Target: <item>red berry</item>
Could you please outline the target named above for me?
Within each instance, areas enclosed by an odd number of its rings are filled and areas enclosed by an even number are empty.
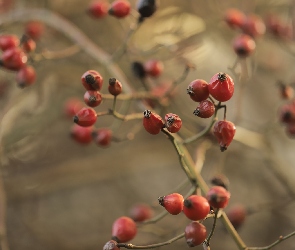
[[[280,122],[287,124],[294,123],[295,121],[295,104],[293,103],[287,103],[280,107],[279,112],[279,118]]]
[[[164,66],[162,62],[157,60],[149,60],[144,64],[144,68],[147,75],[149,75],[153,77],[157,77],[163,72]]]
[[[211,206],[215,208],[222,208],[226,207],[229,201],[230,197],[230,193],[224,188],[220,186],[213,186],[208,192],[206,196],[207,199],[210,205]]]
[[[187,217],[192,220],[199,220],[203,219],[207,216],[210,211],[210,206],[206,198],[203,197],[198,195],[191,195],[191,196],[184,200],[184,203],[183,212],[186,216]]]
[[[189,247],[193,247],[202,244],[205,240],[207,236],[207,234],[206,227],[202,224],[196,221],[192,221],[189,225],[186,226],[185,231],[185,238],[187,243]]]
[[[22,38],[21,43],[21,48],[27,53],[29,53],[35,50],[36,48],[36,42],[32,39],[26,35],[25,34]]]
[[[164,125],[164,123],[162,119],[159,115],[154,113],[149,110],[145,110],[144,112],[143,125],[146,131],[150,133],[151,134],[155,135],[159,133],[163,127]]]
[[[109,14],[118,18],[123,18],[129,15],[130,11],[131,11],[131,7],[130,3],[126,0],[117,0],[112,3],[110,8],[108,12],[109,12]]]
[[[84,101],[87,105],[91,107],[95,107],[101,104],[102,100],[102,97],[99,91],[91,90],[87,90],[84,95]]]
[[[103,250],[119,250],[121,249],[117,246],[117,242],[113,240],[108,241],[105,245],[104,244]]]
[[[64,112],[66,116],[72,118],[79,110],[83,108],[84,105],[83,104],[80,100],[80,99],[75,98],[71,98],[67,100],[66,101],[64,105]]]
[[[256,44],[252,37],[249,37],[251,36],[244,34],[242,34],[240,35],[234,39],[233,43],[233,47],[236,54],[241,57],[246,57],[250,55],[255,50]]]
[[[215,74],[211,79],[208,86],[209,93],[217,100],[221,102],[224,102],[230,100],[234,92],[234,83],[232,79],[228,74],[219,72],[221,73],[219,73]]]
[[[22,88],[32,85],[35,82],[36,78],[36,74],[35,69],[31,66],[23,66],[18,72],[16,76],[16,80],[19,87]]]
[[[183,209],[183,205],[184,199],[182,195],[178,193],[174,193],[164,196],[158,198],[159,204],[165,208],[170,214],[175,215],[180,214]]]
[[[233,226],[237,229],[243,224],[246,218],[247,213],[246,209],[243,205],[237,204],[236,205],[231,207],[227,213],[227,215],[229,219]]]
[[[97,71],[93,70],[88,70],[82,75],[81,79],[82,83],[86,90],[100,90],[102,87],[103,83],[103,79],[101,75]]]
[[[245,14],[240,11],[241,10],[235,9],[228,9],[226,12],[225,19],[226,23],[232,28],[241,28],[242,26],[245,22],[246,18]]]
[[[20,70],[25,64],[27,61],[27,56],[23,50],[17,47],[13,47],[15,48],[11,48],[4,51],[2,55],[2,64],[5,68],[16,71]]]
[[[25,34],[32,38],[32,39],[36,40],[40,38],[44,31],[44,27],[43,23],[42,23],[38,21],[30,21],[32,22],[28,22],[25,27]]]
[[[17,47],[20,43],[20,41],[18,37],[14,35],[1,35],[0,38],[0,49],[3,51],[8,50],[6,49]]]
[[[113,78],[110,78],[109,80],[109,84],[108,89],[109,93],[115,96],[119,95],[122,91],[122,86],[121,81],[120,83],[117,79]]]
[[[87,11],[93,18],[101,18],[107,15],[109,7],[109,3],[104,0],[97,0],[99,1],[95,1],[90,4]]]
[[[196,79],[190,83],[187,89],[187,92],[192,100],[196,102],[200,102],[207,99],[209,97],[209,93],[208,84],[207,82],[201,79]]]
[[[169,132],[174,133],[178,132],[181,128],[182,124],[182,122],[179,116],[175,114],[171,113],[169,113],[165,115],[165,126]]]
[[[93,128],[91,127],[82,127],[76,124],[74,124],[71,130],[71,137],[77,142],[83,144],[88,144],[92,142],[92,134]]]
[[[112,131],[110,129],[106,128],[101,128],[94,132],[93,136],[94,138],[95,143],[100,146],[106,147],[110,145],[112,137]]]
[[[142,222],[151,218],[153,214],[151,207],[145,204],[135,204],[130,210],[130,217],[136,222]]]
[[[225,151],[232,141],[234,137],[236,129],[235,125],[231,122],[226,120],[224,120],[216,122],[213,128],[213,133],[217,139],[220,145],[220,149],[222,152]]]
[[[258,16],[254,14],[252,14],[248,16],[247,17],[242,27],[242,28],[244,32],[245,33],[253,37],[255,37],[260,36],[264,34],[266,30],[266,27],[262,19]]]
[[[83,127],[87,127],[91,126],[95,123],[97,119],[97,115],[94,109],[90,108],[83,108],[73,117],[74,122]]]
[[[205,101],[201,101],[198,107],[194,110],[193,114],[199,117],[204,118],[208,118],[212,116],[215,112],[215,107],[213,103],[209,100],[203,100]]]
[[[265,21],[267,29],[271,33],[275,36],[281,38],[288,38],[288,39],[292,37],[292,29],[289,24],[282,21],[279,17],[274,14],[269,14],[271,15],[268,15]]]
[[[123,216],[123,217],[118,218],[113,224],[112,229],[112,239],[120,243],[124,243],[134,238],[137,232],[137,228],[135,223],[131,218]]]

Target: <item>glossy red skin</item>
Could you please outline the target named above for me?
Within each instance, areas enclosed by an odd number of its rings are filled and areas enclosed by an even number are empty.
[[[255,42],[251,36],[245,34],[241,34],[235,38],[233,42],[233,46],[234,50],[237,55],[242,57],[246,57],[253,53],[256,47],[256,43]]]
[[[26,53],[28,53],[34,51],[35,51],[36,47],[36,42],[32,39],[29,38],[27,39],[26,40],[22,42],[21,47]]]
[[[96,107],[101,104],[102,100],[102,97],[100,92],[98,91],[91,90],[87,90],[84,95],[84,102],[85,102],[87,106],[92,107]]]
[[[218,101],[223,102],[230,100],[233,95],[234,91],[234,83],[232,79],[228,74],[222,73],[221,72],[216,74],[211,78],[211,79],[208,85],[208,88],[210,95]],[[224,75],[226,79],[225,80],[221,80],[220,77],[220,75]]]
[[[176,215],[182,212],[184,199],[182,195],[178,193],[174,193],[161,197],[158,198],[160,205],[164,207],[170,214],[175,215]]]
[[[142,222],[147,220],[151,218],[153,214],[151,207],[145,204],[135,204],[130,210],[130,217],[136,222]]]
[[[120,243],[124,243],[131,240],[136,236],[137,230],[136,224],[131,218],[124,216],[123,216],[119,218],[113,223],[112,230],[112,238],[116,240],[116,241]]]
[[[111,6],[109,10],[109,14],[118,18],[123,18],[129,15],[130,11],[131,11],[131,7],[130,3],[126,0],[115,0],[111,5]]]
[[[202,100],[194,112],[195,115],[201,118],[208,118],[212,116],[215,112],[215,107],[213,103],[209,100],[204,100],[203,102]]]
[[[85,107],[86,108],[83,108],[79,111],[78,112],[74,117],[74,122],[83,127],[87,127],[91,126],[96,122],[97,118],[96,112],[94,109]]]
[[[216,122],[213,128],[213,133],[217,139],[219,143],[221,151],[225,151],[232,141],[234,137],[236,129],[235,125],[231,122],[226,120],[224,120]]]
[[[232,207],[228,210],[227,215],[230,221],[235,228],[236,229],[238,229],[244,222],[246,218],[247,213],[246,208],[242,205],[238,204]]]
[[[113,240],[108,241],[105,245],[104,244],[103,250],[119,250],[121,249],[117,246],[117,242]]]
[[[103,78],[100,74],[100,73],[94,70],[88,70],[82,75],[81,80],[82,84],[86,90],[98,90],[98,91],[102,88],[103,82]],[[93,83],[89,84],[90,83],[87,83],[86,77],[89,75],[91,75],[94,79]]]
[[[3,66],[7,69],[13,70],[16,71],[20,70],[26,63],[27,61],[27,56],[23,50],[18,47],[13,47],[15,48],[11,48],[4,51],[1,58]]]
[[[22,68],[17,72],[16,79],[18,86],[22,88],[25,87],[32,85],[34,83],[35,83],[36,78],[36,74],[35,69],[31,66],[25,66]]]
[[[207,232],[206,227],[202,224],[196,221],[192,221],[189,225],[186,226],[185,231],[185,238],[187,243],[189,247],[193,247],[202,244],[205,240],[207,236]]]
[[[13,35],[1,35],[0,38],[0,49],[3,51],[8,50],[6,49],[13,48],[19,46],[20,42],[19,38],[17,36]]]
[[[109,146],[111,142],[112,136],[112,131],[110,129],[106,128],[101,128],[96,131],[95,134],[94,140],[97,145],[105,147]]]
[[[149,118],[148,118],[144,116],[143,121],[143,125],[146,131],[151,134],[155,135],[159,133],[161,133],[160,132],[164,125],[164,123],[162,119],[159,115],[152,112],[151,113]]]
[[[225,16],[225,20],[228,25],[232,28],[241,28],[245,22],[246,18],[246,15],[244,13],[237,9],[228,9],[226,12]]]
[[[205,80],[200,79],[196,79],[190,83],[187,89],[187,92],[192,100],[196,102],[200,102],[207,99],[209,97],[209,93],[208,84]]]
[[[32,22],[28,22],[25,27],[25,34],[32,38],[32,39],[37,40],[41,37],[44,31],[44,27],[43,23],[42,23],[38,21],[30,21]]]
[[[186,199],[185,199],[184,203],[183,212],[186,216],[188,218],[192,220],[201,220],[205,218],[208,214],[210,211],[210,206],[206,198],[203,197],[198,195],[191,195],[191,196]]]
[[[81,144],[90,144],[92,141],[92,135],[93,127],[82,127],[76,124],[74,124],[71,130],[71,137],[77,142]]]
[[[111,84],[109,84],[108,89],[109,93],[115,96],[119,95],[120,93],[121,95],[122,89],[122,85],[120,81],[116,80],[115,83]]]
[[[105,17],[108,13],[109,5],[105,0],[101,0],[93,2],[89,5],[87,12],[94,18],[101,18]]]
[[[220,186],[213,186],[208,192],[206,196],[207,199],[210,205],[211,206],[215,208],[222,208],[226,207],[229,201],[230,197],[230,193],[224,188]]]
[[[266,27],[262,19],[258,16],[254,14],[248,15],[242,27],[243,32],[253,37],[255,37],[260,36],[264,34],[266,30]]]
[[[64,112],[67,117],[71,118],[80,110],[84,107],[83,103],[79,100],[81,99],[73,98],[71,98],[67,100],[64,105]]]
[[[157,77],[160,76],[163,71],[164,67],[163,63],[161,61],[157,60],[149,60],[144,64],[144,68],[148,76],[149,75],[153,77]]]
[[[171,113],[169,113],[165,115],[165,126],[169,132],[174,133],[178,132],[181,128],[182,124],[182,121],[178,115]],[[168,120],[172,119],[173,121],[171,122]]]

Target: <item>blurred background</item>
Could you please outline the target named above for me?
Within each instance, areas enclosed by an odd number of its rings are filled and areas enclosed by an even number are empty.
[[[62,250],[99,249],[110,239],[112,222],[120,216],[129,215],[130,208],[136,203],[146,203],[152,205],[156,214],[164,209],[157,204],[157,198],[167,194],[186,178],[171,144],[162,134],[152,136],[142,129],[137,132],[134,139],[111,144],[109,148],[101,148],[94,144],[84,146],[77,143],[69,136],[73,122],[64,115],[64,105],[69,98],[77,98],[83,101],[84,89],[80,81],[81,76],[87,69],[96,69],[106,80],[114,75],[85,49],[78,46],[78,50],[69,57],[29,62],[36,68],[37,78],[36,84],[21,90],[16,85],[14,72],[1,69],[0,74],[1,95],[0,100],[1,178],[0,203],[0,232],[2,236],[2,249]],[[239,229],[239,233],[248,246],[264,246],[293,231],[295,220],[293,215],[295,191],[294,182],[294,139],[287,135],[284,126],[278,122],[278,109],[284,102],[280,98],[277,80],[295,86],[294,65],[295,46],[292,40],[283,40],[267,33],[256,40],[256,51],[247,62],[250,67],[250,79],[243,87],[236,78],[235,95],[227,104],[227,119],[236,122],[237,135],[227,151],[221,153],[215,138],[207,137],[213,144],[207,152],[202,174],[208,184],[211,178],[219,174],[225,175],[230,181],[231,200],[228,209],[238,203],[244,205],[251,213]],[[131,74],[131,62],[147,60],[151,58],[162,60],[165,68],[159,79],[149,79],[151,86],[173,81],[181,76],[187,62],[194,64],[196,69],[190,71],[186,79],[180,84],[174,97],[162,111],[176,113],[183,119],[183,128],[180,135],[186,138],[200,131],[210,122],[206,119],[197,118],[192,114],[197,105],[186,95],[186,88],[191,81],[198,78],[208,81],[216,73],[221,71],[231,74],[229,67],[235,63],[236,55],[232,48],[232,41],[239,31],[230,29],[223,20],[227,8],[237,8],[246,14],[254,13],[265,19],[269,13],[275,13],[287,22],[292,22],[293,1],[277,0],[225,1],[161,0],[154,16],[146,20],[131,38],[127,54],[117,61],[134,89],[143,90],[139,80]],[[110,16],[98,20],[90,17],[86,11],[90,1],[74,0],[13,0],[1,0],[0,5],[1,33],[22,36],[27,19],[34,19],[34,15],[23,18],[7,18],[15,11],[39,8],[51,11],[80,30],[94,43],[111,54],[119,47],[135,20],[132,16],[119,20]],[[159,224],[140,227],[139,234],[131,243],[142,245],[164,241],[183,231],[189,220],[182,214],[176,216],[166,216]],[[37,53],[44,51],[61,51],[74,45],[81,40],[68,38],[71,30],[64,28],[61,21],[59,29],[45,23],[44,33],[37,43]],[[212,240],[211,249],[238,249],[220,222]],[[123,138],[133,128],[138,131],[138,121],[125,123],[113,133]],[[115,120],[110,117],[99,117],[95,127],[110,127]],[[295,239],[291,238],[273,249],[294,249]],[[187,249],[184,239],[162,249]],[[202,140],[189,144],[189,150],[194,158]],[[104,111],[111,107],[111,101],[106,100],[95,110]],[[134,102],[129,112],[142,112],[143,108],[138,102]],[[208,220],[205,224],[210,229],[213,220]],[[106,83],[101,93],[108,93]],[[130,1],[135,9],[137,1]],[[59,22],[53,18],[49,23]],[[87,46],[81,38],[83,46]]]

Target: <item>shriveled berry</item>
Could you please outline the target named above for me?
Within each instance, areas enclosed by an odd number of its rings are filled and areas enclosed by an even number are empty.
[[[220,102],[224,102],[229,100],[233,96],[234,90],[234,83],[232,79],[228,74],[220,72],[220,73],[215,74],[211,79],[209,83],[208,88],[210,95]]]
[[[186,216],[188,218],[192,220],[199,220],[203,219],[207,216],[210,211],[210,206],[206,198],[203,197],[198,195],[191,195],[191,196],[184,200],[184,203],[183,212]]]
[[[208,118],[212,116],[215,112],[215,107],[213,103],[209,100],[203,100],[205,101],[201,101],[197,108],[194,110],[193,114],[199,117],[204,118]]]
[[[25,64],[27,61],[27,56],[23,50],[18,47],[12,47],[14,48],[10,48],[4,51],[1,58],[2,64],[5,68],[16,71],[20,70]]]
[[[67,100],[66,101],[64,105],[64,112],[66,116],[72,118],[78,111],[82,109],[84,105],[83,104],[80,100],[80,99],[75,98],[71,98]]]
[[[182,121],[178,115],[171,113],[169,113],[165,115],[165,126],[169,132],[174,133],[178,132],[181,128],[182,124]]]
[[[112,3],[110,8],[108,12],[109,14],[118,18],[123,18],[129,15],[129,14],[131,10],[131,6],[129,2],[130,1],[124,0],[117,0]]]
[[[103,82],[103,78],[100,74],[100,73],[94,70],[88,70],[82,75],[81,79],[82,83],[86,90],[99,90],[102,88]]]
[[[232,28],[241,28],[244,23],[245,23],[246,17],[244,13],[237,9],[228,9],[226,12],[225,16],[225,20],[228,25]]]
[[[253,53],[256,47],[256,43],[255,42],[251,36],[244,34],[242,34],[240,35],[234,39],[233,43],[233,47],[236,54],[241,57],[246,57]]]
[[[16,79],[18,87],[23,88],[31,85],[35,82],[36,78],[36,74],[35,69],[31,66],[24,66],[17,72]]]
[[[97,0],[99,1],[95,1],[90,4],[87,10],[88,14],[92,16],[94,18],[101,18],[105,17],[108,13],[109,5],[107,1],[103,0]]]
[[[243,32],[253,37],[255,37],[260,36],[264,34],[266,30],[266,27],[261,17],[258,16],[254,14],[249,14],[251,15],[248,15],[242,27]]]
[[[138,0],[137,5],[137,9],[142,19],[143,18],[147,18],[151,16],[155,13],[156,9],[157,9],[156,0]]]
[[[42,23],[38,21],[31,21],[27,23],[25,27],[25,34],[26,34],[30,37],[35,40],[38,40],[42,35],[44,31],[44,27],[43,23]]]
[[[144,114],[143,121],[143,125],[146,131],[151,134],[155,135],[159,133],[163,127],[164,125],[164,123],[162,119],[158,114],[154,113],[149,110],[145,110],[143,114]]]
[[[82,127],[76,124],[75,123],[72,127],[71,132],[71,137],[77,142],[81,144],[88,144],[92,142],[92,135],[93,127]]]
[[[130,213],[129,213],[131,218],[136,222],[142,222],[147,220],[151,218],[153,214],[153,212],[150,206],[140,203],[142,204],[136,204],[130,209]]]
[[[124,216],[123,216],[119,218],[113,223],[112,230],[112,239],[118,242],[119,243],[124,243],[133,239],[135,236],[137,232],[137,228],[135,223],[131,218]]]
[[[109,93],[115,96],[119,95],[122,91],[122,85],[120,81],[119,81],[115,78],[110,78],[109,80],[109,84],[108,89]]]
[[[174,193],[164,196],[158,198],[159,204],[165,208],[170,214],[175,215],[180,214],[183,209],[183,205],[184,199],[182,195],[178,193]]]
[[[233,206],[228,210],[227,215],[230,221],[234,227],[236,229],[237,229],[242,226],[245,220],[247,215],[247,211],[245,207],[246,206],[244,206],[240,204],[237,204]]]
[[[108,241],[105,245],[104,244],[103,250],[117,250],[121,249],[117,246],[117,242],[113,240]]]
[[[206,196],[207,199],[210,205],[211,206],[215,208],[222,208],[226,207],[229,201],[230,197],[230,193],[224,188],[220,186],[215,186],[211,187]]]
[[[224,120],[216,122],[213,128],[213,133],[217,139],[219,143],[220,147],[221,152],[225,151],[232,141],[234,137],[236,129],[235,125],[231,122],[226,120]]]
[[[137,61],[133,62],[131,66],[133,74],[137,77],[142,79],[143,78],[146,76],[146,72],[144,68],[144,65],[140,62]]]
[[[186,226],[185,231],[185,238],[187,243],[189,247],[194,247],[203,243],[205,240],[207,236],[207,232],[206,227],[202,224],[196,221],[192,221],[189,225]]]
[[[193,101],[198,102],[200,102],[207,99],[209,97],[209,93],[208,84],[205,80],[200,79],[196,79],[190,83],[187,89],[187,93]]]
[[[27,35],[23,35],[23,37],[21,39],[21,48],[27,53],[33,52],[36,48],[36,42],[31,38]]]
[[[93,133],[93,137],[96,144],[100,146],[106,147],[110,145],[112,137],[112,130],[111,130],[107,128],[100,128]]]
[[[20,43],[20,41],[18,37],[14,35],[0,35],[0,48],[3,52],[4,51],[11,48],[17,47]]]
[[[157,77],[160,76],[163,71],[164,67],[163,63],[161,61],[152,59],[152,60],[147,61],[144,65],[144,67],[146,74],[153,77]]]
[[[88,106],[92,107],[96,107],[101,104],[102,100],[102,97],[100,92],[99,91],[91,90],[87,90],[84,95],[84,101]]]
[[[83,108],[73,117],[73,121],[79,125],[83,127],[87,127],[91,126],[95,123],[97,119],[97,115],[94,109],[90,108]]]

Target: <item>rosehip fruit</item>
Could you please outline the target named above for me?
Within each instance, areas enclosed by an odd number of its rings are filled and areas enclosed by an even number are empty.
[[[109,80],[109,84],[108,89],[109,93],[115,96],[119,95],[122,91],[122,86],[121,82],[120,82],[115,78],[110,78]]]
[[[242,26],[245,22],[246,18],[245,14],[240,11],[241,10],[235,9],[228,9],[226,12],[225,16],[225,20],[228,25],[232,28],[241,28]]]
[[[18,87],[23,88],[31,85],[35,82],[36,78],[36,74],[35,69],[31,66],[24,66],[17,72],[16,79]]]
[[[229,201],[230,197],[230,193],[224,188],[220,186],[213,186],[208,192],[206,196],[207,199],[210,205],[211,206],[215,208],[222,208],[226,207]]]
[[[93,70],[88,70],[82,75],[81,79],[82,83],[86,90],[99,90],[102,88],[103,82],[103,77],[97,71]]]
[[[87,127],[91,126],[95,123],[97,119],[97,115],[94,109],[90,108],[83,108],[73,117],[73,121],[79,125],[83,127]]]
[[[248,15],[243,25],[242,26],[243,32],[253,37],[255,37],[260,36],[264,34],[266,30],[266,27],[262,19],[258,16],[254,14]]]
[[[215,112],[215,107],[213,103],[209,100],[203,100],[205,101],[201,101],[198,107],[194,110],[193,114],[199,117],[204,118],[208,118],[212,116]]]
[[[43,23],[42,23],[38,21],[30,21],[32,22],[28,22],[25,27],[25,34],[32,38],[32,39],[37,40],[40,38],[44,31],[44,27]]]
[[[174,133],[178,132],[181,128],[182,124],[182,121],[178,115],[171,113],[169,113],[165,115],[165,126],[169,132]]]
[[[220,145],[220,149],[222,152],[225,151],[232,141],[234,137],[236,129],[235,125],[231,122],[226,120],[224,120],[216,122],[213,128],[213,133],[214,135],[217,139]]]
[[[145,204],[135,204],[130,210],[130,217],[136,222],[142,222],[151,218],[153,214],[151,207]]]
[[[64,105],[64,112],[66,116],[72,118],[79,110],[83,108],[84,105],[83,104],[80,100],[80,99],[75,98],[71,98],[67,100]]]
[[[153,77],[158,77],[162,72],[164,68],[164,66],[162,62],[158,60],[149,60],[144,64],[144,68],[146,73],[147,74]]]
[[[229,100],[233,96],[234,90],[234,83],[232,79],[228,74],[219,72],[221,73],[219,73],[215,74],[211,79],[208,86],[209,93],[217,100],[221,102],[224,102]]]
[[[3,52],[1,60],[2,60],[2,64],[5,68],[16,71],[20,70],[25,64],[27,61],[27,56],[23,50],[17,47],[13,47],[13,48],[8,49]]]
[[[21,40],[21,48],[27,53],[29,53],[35,50],[36,48],[36,42],[28,36],[27,35],[23,35],[22,39]]]
[[[183,205],[184,199],[182,195],[178,193],[174,193],[164,196],[158,198],[159,204],[165,208],[170,214],[175,215],[180,214],[183,209]]]
[[[219,174],[217,175],[212,178],[211,179],[210,181],[212,185],[217,186],[221,186],[228,190],[229,185],[229,181],[227,177],[221,174]]]
[[[244,34],[242,34],[240,35],[234,39],[233,43],[233,47],[236,54],[241,57],[246,57],[253,53],[254,49],[255,51],[256,44],[252,37],[249,37],[251,36]]]
[[[201,79],[196,79],[190,83],[187,89],[187,92],[192,100],[196,102],[200,102],[207,99],[209,97],[209,93],[208,84],[207,82]]]
[[[164,126],[164,123],[162,119],[159,115],[154,113],[149,110],[145,110],[144,112],[143,125],[146,131],[150,133],[151,134],[155,135],[159,133]]]
[[[88,106],[92,107],[96,107],[101,104],[102,100],[102,97],[99,91],[89,90],[85,92],[84,97],[84,101]]]
[[[207,236],[207,232],[206,227],[202,224],[196,221],[192,221],[189,225],[186,226],[185,231],[185,238],[187,243],[189,247],[193,247],[202,244],[205,240]]]
[[[92,134],[93,128],[91,127],[82,127],[76,124],[74,124],[71,130],[71,137],[77,142],[83,144],[88,144],[92,142]]]
[[[246,209],[243,205],[237,204],[233,206],[232,206],[227,213],[227,215],[230,221],[231,222],[235,229],[238,229],[244,222],[246,218],[247,213]]]
[[[95,1],[90,4],[87,10],[88,13],[94,18],[102,18],[108,14],[109,4],[104,0],[98,0],[100,1]]]
[[[210,206],[206,198],[203,197],[198,195],[191,195],[191,196],[184,200],[184,203],[183,212],[186,216],[188,218],[192,220],[201,220],[205,218],[207,216],[210,211]]]
[[[156,0],[139,0],[137,3],[137,9],[141,17],[141,18],[145,18],[149,17],[153,15],[157,8],[156,4]]]
[[[105,245],[104,244],[103,250],[119,250],[121,249],[117,246],[117,242],[113,240],[108,241]]]
[[[113,223],[112,230],[112,239],[120,243],[124,243],[134,238],[137,232],[137,228],[135,223],[132,219],[128,217],[123,216],[119,218]]]
[[[20,43],[20,41],[18,37],[14,35],[1,35],[0,38],[0,49],[3,51],[8,50],[6,49],[17,47]]]
[[[123,18],[129,15],[130,11],[131,11],[131,7],[130,3],[126,0],[117,0],[112,3],[110,8],[108,12],[109,14],[118,18]]]
[[[106,128],[103,128],[99,129],[93,133],[94,140],[97,145],[105,147],[109,146],[111,142],[112,136],[112,131],[110,129]]]

